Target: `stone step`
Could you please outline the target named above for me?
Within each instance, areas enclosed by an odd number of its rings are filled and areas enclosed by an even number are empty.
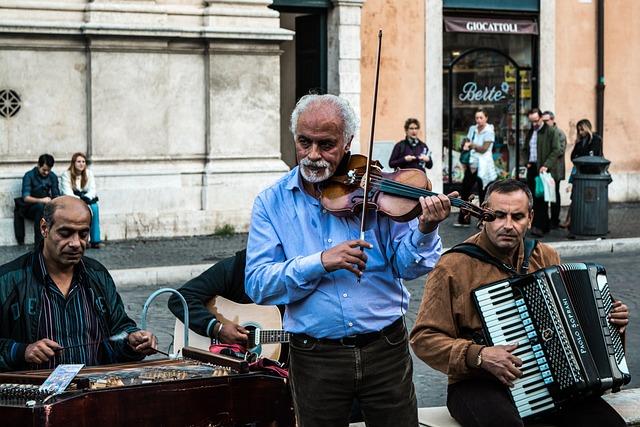
[[[617,393],[610,393],[602,397],[624,418],[628,426],[640,426],[640,396],[640,388],[624,389]],[[418,414],[419,422],[421,427],[460,427],[460,424],[453,419],[444,405],[440,407],[434,407],[418,408]],[[350,424],[350,427],[365,427],[365,422]],[[529,427],[547,427],[550,425],[544,424],[534,424]]]

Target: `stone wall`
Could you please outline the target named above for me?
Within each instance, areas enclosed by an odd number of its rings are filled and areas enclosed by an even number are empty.
[[[12,228],[13,198],[19,195],[22,175],[34,165],[40,153],[49,152],[57,159],[53,171],[60,175],[68,166],[72,153],[83,150],[90,156],[100,199],[103,238],[111,239],[212,233],[218,225],[231,224],[239,230],[246,230],[254,196],[288,169],[280,159],[280,91],[279,68],[280,42],[292,39],[292,33],[279,27],[278,13],[268,8],[271,0],[128,0],[60,0],[56,1],[0,0],[0,90],[11,89],[21,97],[21,109],[12,117],[0,118],[0,244],[14,244]]]

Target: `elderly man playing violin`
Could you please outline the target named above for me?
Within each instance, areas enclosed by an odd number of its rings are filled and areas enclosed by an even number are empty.
[[[416,396],[412,380],[412,364],[403,317],[407,309],[409,295],[401,279],[412,279],[431,271],[442,251],[437,225],[450,214],[450,199],[443,195],[420,198],[421,211],[417,219],[401,224],[370,210],[363,240],[359,239],[359,219],[355,217],[338,217],[325,210],[319,200],[324,183],[342,169],[358,124],[355,113],[344,99],[331,95],[308,95],[301,98],[291,116],[291,125],[299,165],[257,197],[254,204],[248,242],[245,286],[248,295],[258,304],[285,304],[284,328],[292,334],[290,346],[290,374],[297,418],[301,427],[347,426],[352,402],[358,399],[367,426],[417,426]]]

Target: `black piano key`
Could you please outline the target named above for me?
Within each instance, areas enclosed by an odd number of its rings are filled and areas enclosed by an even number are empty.
[[[527,390],[531,389],[534,387],[536,387],[542,383],[543,383],[544,380],[542,378],[538,381],[533,381],[529,383],[522,386],[522,389],[526,391]],[[539,371],[535,371],[538,373],[539,373]]]
[[[512,322],[508,323],[501,327],[501,330],[504,332],[511,329],[516,328],[522,329],[524,326],[519,318],[518,318]]]
[[[525,394],[532,394],[548,387],[543,382],[539,383],[535,383],[539,386],[525,390]]]
[[[519,357],[522,354],[528,352],[533,353],[530,346],[528,344],[526,347],[522,346],[524,347],[517,348],[511,353]]]
[[[515,341],[519,338],[522,338],[527,336],[527,331],[514,331],[506,334],[503,334],[505,338],[509,341]]]
[[[536,410],[543,408],[553,402],[546,401],[536,405],[532,405],[530,409],[531,409],[532,412],[536,412]],[[548,398],[548,396],[544,398]]]
[[[500,321],[511,318],[513,315],[514,314],[510,312],[507,314],[505,314],[501,316],[499,316],[496,318]],[[509,311],[514,310],[513,308],[510,308]]]
[[[499,315],[504,313],[506,312],[513,311],[515,307],[514,305],[511,305],[496,311],[495,314],[495,315]]]
[[[519,378],[527,378],[532,375],[537,374],[540,372],[539,369],[532,369],[534,368],[523,371],[522,371],[523,373],[522,377]],[[530,385],[528,384],[523,387],[525,388]],[[535,383],[530,383],[533,384],[537,384]]]
[[[501,285],[501,287],[497,287],[489,290],[487,293],[490,294],[494,294],[500,292],[507,292],[512,293],[511,288],[510,286],[506,286],[502,287]]]
[[[492,304],[493,306],[497,306],[504,303],[511,302],[512,302],[514,306],[515,304],[512,297],[513,296],[507,295],[499,299],[492,300]]]

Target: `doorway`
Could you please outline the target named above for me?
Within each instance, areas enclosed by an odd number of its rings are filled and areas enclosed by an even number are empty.
[[[323,94],[327,93],[327,10],[329,5],[322,2],[309,3],[303,7],[294,5],[287,1],[274,1],[272,8],[280,12],[280,27],[295,32],[294,40],[282,43],[281,47],[283,52],[280,58],[280,78],[281,158],[290,167],[294,167],[296,162],[293,138],[289,129],[291,114],[297,101],[306,94],[311,93]]]

